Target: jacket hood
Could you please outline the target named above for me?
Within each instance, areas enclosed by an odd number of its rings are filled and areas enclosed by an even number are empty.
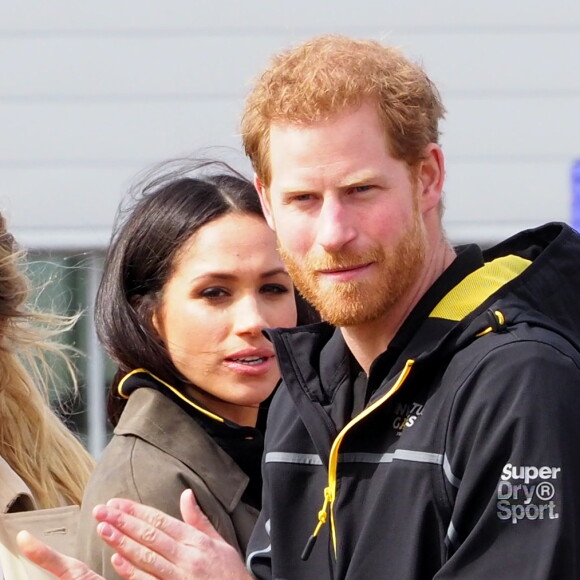
[[[486,263],[504,255],[515,255],[530,261],[530,266],[511,282],[507,284],[492,297],[491,308],[502,311],[508,323],[529,323],[548,328],[562,335],[580,350],[580,235],[566,224],[560,223],[552,223],[519,233],[496,246],[483,253]]]
[[[445,341],[448,349],[457,350],[484,331],[498,331],[520,324],[527,324],[548,329],[559,334],[580,350],[580,302],[577,297],[580,286],[580,235],[564,223],[550,223],[537,228],[523,231],[483,252],[485,265],[471,275],[478,281],[466,299],[468,306],[467,311]],[[452,298],[459,288],[454,288],[441,302],[453,302]],[[469,277],[458,286],[469,286]]]

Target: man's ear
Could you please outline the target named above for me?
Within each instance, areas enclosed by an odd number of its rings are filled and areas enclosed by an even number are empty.
[[[420,206],[423,213],[439,205],[441,199],[445,174],[445,169],[443,152],[438,145],[432,143],[427,146],[425,153],[425,157],[421,164],[419,172],[420,192]]]
[[[259,198],[262,209],[267,223],[269,227],[273,230],[275,230],[275,227],[271,209],[271,202],[266,188],[259,178],[255,173],[254,176],[254,185],[258,193]]]

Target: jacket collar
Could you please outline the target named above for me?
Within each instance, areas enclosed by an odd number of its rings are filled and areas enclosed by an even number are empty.
[[[139,388],[132,393],[115,430],[115,435],[135,435],[179,460],[200,477],[228,512],[232,512],[239,502],[248,482],[248,478],[227,453],[220,448],[197,422],[175,403],[161,393],[151,388]],[[227,472],[227,477],[222,476]]]
[[[0,457],[0,509],[5,513],[15,511],[29,511],[37,508],[31,491],[26,484],[16,473],[10,466],[4,458]]]

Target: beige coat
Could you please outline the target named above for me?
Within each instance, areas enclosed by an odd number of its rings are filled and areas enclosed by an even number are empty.
[[[231,458],[206,432],[193,418],[163,394],[151,388],[140,388],[131,394],[111,441],[103,453],[87,486],[82,503],[77,556],[94,570],[109,580],[119,578],[109,562],[112,552],[96,534],[96,523],[91,514],[93,507],[114,497],[129,498],[155,507],[181,520],[178,501],[182,491],[191,487],[201,508],[226,541],[243,553],[259,512],[240,500],[248,482],[248,477]]]
[[[7,580],[23,580],[27,579],[46,580],[53,577],[32,564],[19,553],[15,543],[15,537],[19,530],[26,530],[53,547],[66,554],[74,555],[79,510],[78,506],[66,506],[52,509],[38,510],[31,491],[24,482],[12,469],[4,459],[0,456],[0,507],[2,511],[0,515],[0,578]]]

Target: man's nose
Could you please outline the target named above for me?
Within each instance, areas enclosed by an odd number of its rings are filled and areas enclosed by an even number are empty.
[[[357,234],[348,207],[338,199],[330,198],[324,200],[323,204],[318,217],[316,240],[318,244],[324,248],[328,253],[335,253],[341,249],[355,238]]]

